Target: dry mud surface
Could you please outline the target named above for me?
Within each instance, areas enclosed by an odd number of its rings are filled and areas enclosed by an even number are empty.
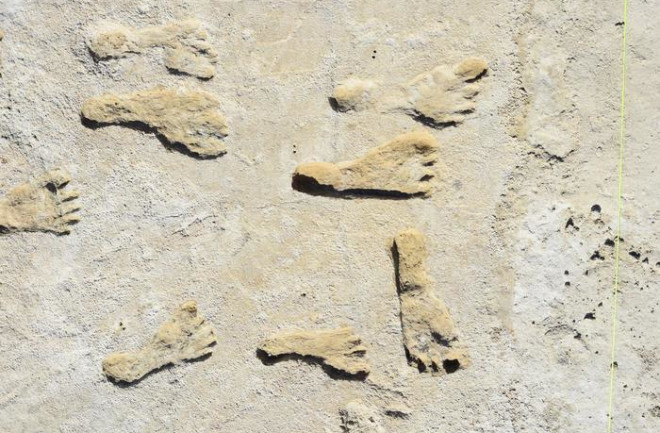
[[[611,307],[616,223],[622,9],[619,2],[524,0],[411,1],[5,0],[0,4],[0,221],[0,430],[4,432],[393,432],[604,432],[609,384]],[[632,2],[630,7],[625,172],[614,420],[616,432],[660,432],[660,278],[658,102],[660,67],[659,2]],[[416,241],[397,248],[414,255],[401,259],[394,240],[398,233],[414,233]],[[294,173],[305,174],[305,182],[295,184]]]

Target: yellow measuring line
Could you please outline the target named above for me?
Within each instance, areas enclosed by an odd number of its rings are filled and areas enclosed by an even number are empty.
[[[625,129],[625,95],[626,73],[626,62],[628,1],[623,0],[623,28],[622,51],[622,71],[621,90],[620,113],[619,153],[618,172],[618,207],[617,234],[615,240],[615,262],[612,315],[611,320],[611,354],[610,371],[609,398],[607,416],[607,433],[612,433],[613,417],[614,390],[615,380],[615,359],[616,337],[616,329],[618,298],[619,284],[619,257],[621,234],[622,217],[623,199],[623,164]]]

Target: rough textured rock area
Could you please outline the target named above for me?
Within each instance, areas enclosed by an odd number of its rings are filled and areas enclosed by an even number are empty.
[[[354,433],[386,433],[382,425],[381,417],[375,409],[366,405],[360,401],[350,401],[345,408],[340,411],[342,419],[342,426],[345,432]]]
[[[486,0],[5,0],[0,3],[0,431],[73,433],[216,432],[249,433],[433,432],[488,433],[605,432],[607,422],[614,274],[618,241],[620,266],[613,411],[613,432],[660,432],[660,236],[658,114],[660,67],[657,1],[629,1],[622,233],[617,239],[619,132],[623,11],[622,1]]]

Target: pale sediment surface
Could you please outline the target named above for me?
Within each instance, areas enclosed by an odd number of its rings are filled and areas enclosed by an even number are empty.
[[[618,2],[528,0],[482,1],[343,1],[82,0],[60,1],[12,0],[0,4],[0,199],[18,185],[58,167],[68,172],[79,195],[79,221],[67,236],[41,232],[0,233],[0,430],[11,432],[341,432],[350,403],[358,400],[377,421],[377,432],[600,432],[605,430],[609,380],[610,315],[616,217],[622,7]],[[628,111],[614,421],[616,432],[660,432],[659,238],[657,108],[660,68],[657,2],[630,2]],[[227,123],[226,154],[209,159],[196,158],[163,145],[152,131],[115,124],[94,129],[80,120],[83,102],[103,94],[130,94],[157,86],[211,93]],[[399,135],[422,130],[439,142],[432,193],[425,197],[341,197],[308,194],[292,189],[292,174],[299,164],[352,160]],[[428,255],[425,262],[435,295],[445,303],[470,355],[471,366],[446,375],[422,374],[406,360],[391,247],[395,234],[409,227],[424,233]],[[430,125],[397,110],[334,110],[329,101],[337,84],[353,76],[379,84],[406,83],[424,71],[456,65],[469,58],[485,59],[489,67],[460,125]],[[218,338],[210,357],[152,373],[134,385],[120,386],[104,378],[101,362],[109,352],[139,349],[183,302],[193,298]],[[137,30],[191,18],[201,21],[216,54],[212,79],[171,73],[163,64],[167,56],[158,45],[138,54],[96,61],[88,49],[89,34],[105,21]],[[264,365],[255,351],[268,336],[290,330],[333,329],[349,326],[365,345],[371,373],[362,381],[333,377],[304,359]]]

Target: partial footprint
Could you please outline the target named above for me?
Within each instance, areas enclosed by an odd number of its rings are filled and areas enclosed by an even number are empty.
[[[201,23],[194,18],[181,21],[176,21],[160,26],[155,26],[138,29],[129,28],[118,24],[103,24],[87,42],[89,49],[98,60],[113,58],[124,57],[129,53],[140,53],[151,47],[163,47],[165,51],[165,66],[169,69],[177,72],[195,76],[202,79],[211,79],[215,73],[214,65],[217,61],[217,53],[207,41],[208,36],[206,31],[201,28]]]
[[[467,348],[461,343],[448,309],[444,303],[433,294],[430,279],[427,274],[426,267],[427,254],[424,237],[420,232],[414,229],[406,229],[395,236],[393,250],[397,283],[401,307],[401,318],[405,349],[410,363],[417,366],[421,372],[429,370],[435,374],[453,373],[457,370],[468,367],[471,363]]]
[[[348,403],[344,409],[340,410],[343,431],[349,433],[385,433],[385,429],[382,425],[382,419],[378,412],[375,408],[364,403],[358,400],[355,400]]]
[[[333,91],[331,101],[338,111],[360,110],[374,108],[382,112],[393,111],[401,111],[430,126],[441,127],[463,122],[466,115],[473,112],[477,106],[474,99],[480,90],[480,85],[476,82],[486,71],[488,67],[486,61],[476,58],[470,58],[452,67],[439,66],[416,77],[410,82],[405,84],[395,84],[385,87],[377,85],[374,81],[361,79],[353,77],[340,83]]]
[[[416,132],[397,136],[394,140],[369,150],[363,157],[354,160],[335,163],[319,162],[303,164],[297,167],[294,173],[292,186],[299,191],[317,195],[344,196],[348,197],[359,196],[384,196],[404,198],[429,195],[432,191],[430,180],[435,176],[432,167],[437,161],[438,144],[433,136],[424,132]]]
[[[331,99],[335,109],[339,111],[360,111],[369,108],[375,104],[374,100],[376,95],[372,94],[378,89],[378,85],[373,81],[352,77],[344,81],[334,88]]]
[[[200,157],[216,157],[226,153],[226,147],[222,139],[227,136],[227,127],[225,117],[218,111],[219,101],[213,96],[205,92],[188,90],[175,90],[158,86],[147,90],[124,94],[107,94],[87,100],[82,107],[81,114],[84,119],[100,124],[123,124],[129,126],[135,123],[143,124],[152,129],[167,144],[182,145],[190,152]]]
[[[205,318],[198,314],[197,306],[195,301],[188,301],[182,304],[179,308],[167,322],[160,327],[150,343],[135,352],[119,352],[108,355],[103,361],[102,366],[104,374],[115,381],[131,383],[139,380],[152,371],[171,364],[179,364],[184,361],[196,359],[212,353],[212,348],[216,343],[216,338],[213,326],[206,322]]]
[[[358,378],[364,378],[370,372],[370,365],[363,359],[367,349],[361,345],[361,338],[354,334],[353,330],[347,327],[330,330],[298,331],[278,334],[269,338],[262,342],[259,348],[260,355],[266,355],[276,360],[285,359],[287,355],[302,357],[310,357],[333,369],[335,373],[340,372]]]
[[[71,230],[71,225],[79,222],[79,217],[74,213],[81,208],[72,201],[80,195],[77,191],[63,191],[64,187],[70,182],[71,178],[68,172],[62,169],[53,169],[28,182],[22,184],[9,191],[5,196],[0,199],[0,233],[7,233],[23,231],[33,232],[37,231],[50,232],[58,234],[68,234]]]

